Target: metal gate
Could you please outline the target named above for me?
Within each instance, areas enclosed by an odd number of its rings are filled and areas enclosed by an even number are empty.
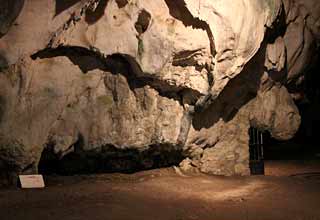
[[[263,147],[263,133],[258,130],[259,129],[254,128],[250,128],[249,131],[249,137],[250,137],[249,141],[249,145],[250,161],[249,163],[251,175],[264,175],[264,166]]]

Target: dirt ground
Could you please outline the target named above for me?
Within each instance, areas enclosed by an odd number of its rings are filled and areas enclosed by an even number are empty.
[[[209,176],[201,174],[185,175],[179,175],[171,168],[140,172],[133,174],[108,174],[85,176],[72,176],[68,177],[54,176],[45,177],[47,188],[35,190],[9,189],[0,189],[0,220],[109,220],[143,220],[147,219],[158,220],[245,220],[276,220],[280,219],[287,220],[313,220],[320,219],[320,161],[268,161],[266,165],[266,176],[234,177],[225,177]]]

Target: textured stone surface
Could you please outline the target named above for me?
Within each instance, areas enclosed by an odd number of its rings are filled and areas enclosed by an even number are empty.
[[[86,161],[96,157],[103,161],[102,168],[120,170],[149,168],[173,163],[175,158],[186,158],[181,165],[183,169],[198,169],[203,172],[222,175],[249,175],[248,128],[253,127],[269,131],[273,137],[282,140],[292,138],[301,123],[299,113],[286,87],[290,83],[298,83],[306,68],[312,61],[315,46],[319,41],[319,5],[317,1],[277,0],[224,1],[170,0],[103,0],[73,1],[68,2],[28,0],[24,2],[22,9],[9,9],[10,3],[0,7],[2,11],[15,10],[12,15],[0,17],[1,36],[0,47],[0,175],[6,177],[20,173],[36,173],[41,155],[49,153],[60,161],[74,153]]]

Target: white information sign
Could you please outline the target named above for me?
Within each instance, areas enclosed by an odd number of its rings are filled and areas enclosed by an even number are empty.
[[[44,182],[43,177],[42,175],[19,175],[19,179],[21,184],[21,188],[44,188],[45,186]]]

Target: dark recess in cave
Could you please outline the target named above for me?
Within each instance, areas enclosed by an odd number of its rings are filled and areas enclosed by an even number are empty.
[[[59,14],[68,9],[77,3],[81,1],[82,0],[56,0],[55,7],[55,16],[59,15]]]
[[[319,141],[317,141],[319,134],[318,130],[313,130],[311,134],[307,134],[303,127],[300,127],[296,135],[292,139],[285,141],[280,141],[272,138],[269,132],[264,132],[263,136],[264,142],[264,156],[265,160],[302,160],[306,161],[311,160],[320,160],[320,150]],[[303,122],[306,119],[302,118]]]
[[[59,158],[52,152],[50,148],[46,148],[43,152],[41,158],[38,168],[40,174],[47,175],[57,174],[58,175],[71,175],[84,174],[107,173],[112,173],[116,172],[125,173],[132,173],[140,171],[173,166],[174,165],[178,165],[183,159],[181,150],[175,149],[171,146],[164,145],[160,146],[152,146],[147,150],[143,151],[139,151],[135,149],[128,149],[120,150],[111,145],[102,146],[100,154],[86,152],[82,152],[78,149],[82,142],[77,142],[75,145],[75,151],[61,158]]]
[[[103,1],[99,1],[99,2],[96,9],[94,11],[90,10],[87,10],[85,14],[85,21],[90,25],[94,24],[95,23],[103,16],[105,12],[105,8],[107,7],[109,0],[105,0]]]
[[[268,160],[320,160],[319,128],[320,122],[320,87],[319,89],[320,81],[320,50],[318,46],[317,50],[317,54],[304,73],[304,81],[296,86],[295,81],[290,82],[287,86],[289,93],[297,93],[301,94],[301,99],[296,101],[296,104],[299,110],[301,117],[301,124],[299,129],[295,136],[291,140],[285,141],[280,141],[273,139],[268,132],[264,132],[264,145],[265,159]]]
[[[128,4],[128,0],[116,0],[116,2],[119,8],[123,8],[124,7]]]
[[[151,18],[151,14],[147,11],[145,10],[141,10],[139,14],[137,22],[135,24],[135,28],[140,36],[142,34],[148,29],[150,22]]]

